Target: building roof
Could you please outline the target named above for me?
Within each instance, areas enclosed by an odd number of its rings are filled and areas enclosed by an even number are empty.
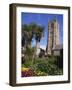
[[[45,49],[41,48],[39,49],[45,52]]]

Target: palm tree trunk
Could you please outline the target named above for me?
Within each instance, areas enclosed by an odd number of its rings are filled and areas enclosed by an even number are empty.
[[[34,53],[32,59],[32,63],[35,63],[35,59],[38,57],[39,53],[38,49],[40,49],[40,45],[39,42],[36,41],[36,46],[34,50]]]
[[[38,58],[40,46],[39,42],[36,42],[36,52],[35,54]]]

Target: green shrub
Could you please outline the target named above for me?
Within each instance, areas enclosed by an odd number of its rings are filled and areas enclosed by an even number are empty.
[[[37,64],[37,70],[44,72],[48,73],[47,72],[48,68],[46,63],[41,63]]]
[[[40,71],[36,71],[37,76],[47,76],[47,73]]]
[[[32,69],[36,72],[43,72],[45,76],[46,75],[62,75],[63,73],[62,69],[61,69],[56,65],[57,59],[57,58],[53,56],[54,57],[49,57],[45,59],[41,59],[39,58],[36,60],[34,61],[36,61],[34,65],[33,64]],[[39,75],[40,75],[40,74],[39,73]]]
[[[32,68],[30,69],[34,70],[37,75],[37,76],[41,76],[52,75],[62,75],[63,73],[63,69],[58,67],[57,63],[58,61],[57,57],[53,56],[49,57],[39,58],[36,58],[34,64],[32,64],[32,59],[30,59],[26,60],[25,64],[23,64],[23,67]]]

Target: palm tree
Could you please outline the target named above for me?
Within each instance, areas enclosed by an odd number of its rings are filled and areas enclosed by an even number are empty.
[[[39,46],[40,43],[41,37],[42,39],[44,27],[38,25],[35,36],[36,42],[36,53],[37,55],[37,51],[40,47],[39,48],[40,44]]]
[[[25,56],[21,58],[23,58],[22,61],[22,62],[26,62],[27,60],[28,58],[29,60],[30,54],[29,56],[29,51],[31,55],[30,49],[31,51],[30,47],[31,49],[31,45],[32,35],[30,28],[30,26],[26,24],[25,24],[23,25],[22,26],[22,45],[21,43],[22,47],[22,55]]]
[[[31,40],[32,40],[32,32],[31,33],[30,26],[26,24],[22,25],[22,35],[24,36],[22,38],[24,39],[25,43],[26,46],[31,45]],[[24,38],[23,38],[24,37]]]
[[[22,34],[26,40],[27,40],[30,45],[31,42],[33,37],[35,36],[36,42],[40,42],[40,40],[43,34],[44,27],[41,26],[36,24],[37,23],[32,23],[28,25],[26,24],[22,25]]]
[[[43,35],[44,26],[43,28],[42,26],[35,24],[37,23],[32,23],[28,25],[26,24],[22,25],[22,33],[23,37],[22,38],[24,41],[24,46],[31,48],[31,42],[33,37],[35,37],[36,42],[36,46],[33,54],[33,59],[32,57],[33,63],[37,52],[38,47],[37,46],[39,45],[41,38]]]

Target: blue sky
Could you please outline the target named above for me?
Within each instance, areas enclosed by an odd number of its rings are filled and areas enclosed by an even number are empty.
[[[21,17],[21,23],[24,24],[29,24],[33,22],[37,24],[45,27],[44,32],[44,37],[42,37],[40,43],[40,47],[44,48],[45,49],[47,44],[48,32],[48,22],[54,19],[55,18],[56,18],[59,24],[60,40],[60,42],[63,43],[63,15],[61,14],[49,14],[35,13],[26,13],[22,12]],[[34,46],[36,42],[34,38],[33,38],[32,42],[32,46]]]

